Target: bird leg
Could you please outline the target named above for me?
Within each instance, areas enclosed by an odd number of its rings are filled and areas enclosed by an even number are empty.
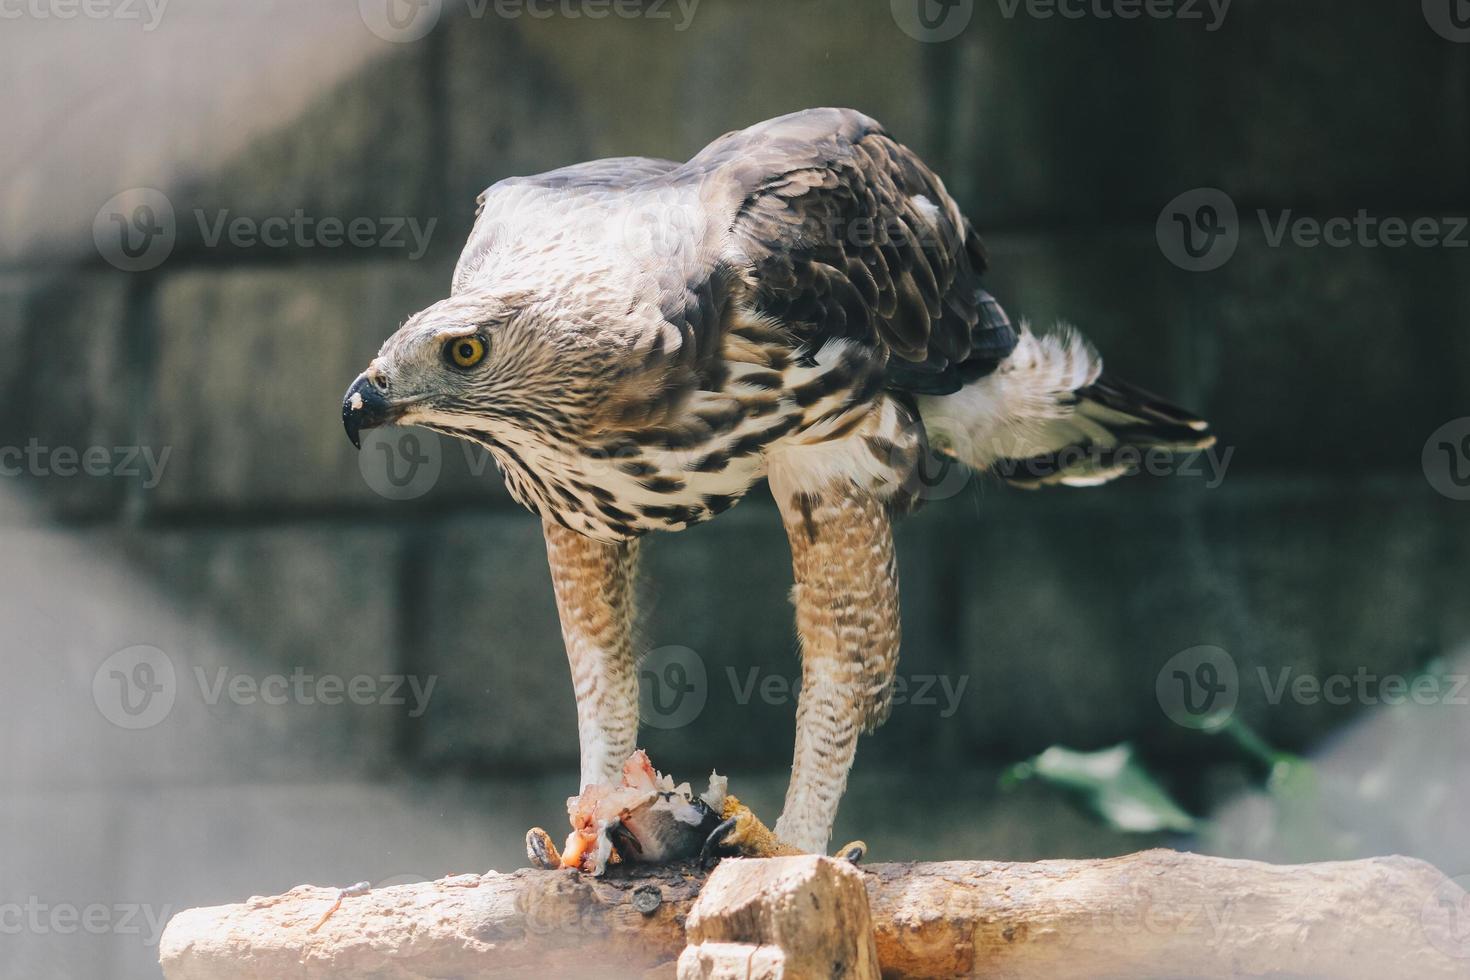
[[[576,697],[580,754],[580,790],[594,784],[618,782],[623,764],[635,749],[639,717],[638,683],[633,645],[635,572],[638,547],[636,540],[613,544],[600,542],[546,520],[544,527],[548,557]]]
[[[889,513],[885,503],[852,487],[831,487],[815,495],[793,487],[782,471],[772,470],[771,487],[780,508],[792,550],[795,583],[793,594],[802,653],[802,670],[791,781],[775,832],[781,840],[808,852],[824,853],[855,754],[858,734],[875,729],[888,715],[899,644],[898,582]]]

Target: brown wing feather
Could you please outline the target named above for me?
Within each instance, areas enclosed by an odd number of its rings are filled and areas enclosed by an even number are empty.
[[[781,117],[720,137],[685,164],[642,158],[601,159],[534,176],[504,179],[481,195],[477,223],[455,272],[455,292],[471,287],[506,211],[542,203],[536,194],[603,199],[636,191],[642,200],[666,201],[673,213],[699,212],[690,224],[691,248],[646,256],[658,312],[674,343],[652,345],[629,377],[630,403],[638,411],[619,425],[668,413],[695,387],[720,387],[723,340],[732,297],[749,298],[810,352],[837,338],[864,345],[886,360],[889,386],[910,392],[944,393],[988,372],[1016,345],[1016,333],[1002,311],[978,285],[985,266],[983,247],[938,179],[913,152],[890,138],[875,121],[851,109],[814,109]]]
[[[889,377],[894,388],[928,392],[950,391],[992,369],[1016,344],[1015,330],[979,285],[985,265],[983,246],[937,178],[912,151],[892,139],[876,122],[850,109],[815,109],[774,119],[720,138],[679,170],[720,186],[724,194],[739,195],[731,227],[732,240],[752,271],[756,308],[788,325],[800,340],[813,349],[831,339],[847,339],[891,354]]]

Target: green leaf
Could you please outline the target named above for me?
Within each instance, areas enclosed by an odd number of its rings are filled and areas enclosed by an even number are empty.
[[[1308,761],[1296,755],[1278,750],[1268,744],[1265,739],[1237,717],[1211,734],[1224,734],[1247,756],[1265,768],[1267,774],[1266,788],[1277,800],[1290,801],[1316,798],[1317,790],[1314,770]]]
[[[1127,832],[1192,831],[1196,826],[1196,820],[1179,807],[1138,761],[1131,743],[1124,743],[1096,752],[1079,752],[1059,746],[1051,747],[1032,759],[1011,767],[1003,778],[1003,783],[1011,784],[1033,778],[1077,793],[1085,804],[1113,828]]]

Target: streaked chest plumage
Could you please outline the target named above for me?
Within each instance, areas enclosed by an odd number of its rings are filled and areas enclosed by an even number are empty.
[[[726,362],[718,390],[693,390],[674,418],[658,426],[614,432],[580,444],[516,430],[502,431],[492,439],[478,433],[454,433],[487,444],[515,499],[543,517],[599,540],[623,540],[655,530],[676,530],[706,521],[735,505],[768,471],[773,457],[797,449],[838,478],[869,486],[876,492],[902,484],[914,464],[920,439],[911,414],[883,391],[881,364],[860,348],[833,342],[809,357],[787,352]]]

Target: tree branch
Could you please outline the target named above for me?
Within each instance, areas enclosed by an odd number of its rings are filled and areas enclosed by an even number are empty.
[[[1030,977],[1269,975],[1444,978],[1470,976],[1470,901],[1463,889],[1424,862],[1400,857],[1285,867],[1156,850],[1105,860],[880,864],[861,869],[879,968],[886,977],[943,977],[972,974]],[[351,895],[322,923],[337,890],[308,886],[241,904],[181,911],[168,925],[159,949],[167,980],[268,980],[366,976],[381,980],[418,980],[448,976],[504,977],[675,976],[674,962],[693,940],[679,976],[727,976],[714,968],[721,948],[744,945],[776,954],[793,931],[790,909],[798,909],[802,946],[809,944],[809,918],[830,922],[843,956],[866,963],[868,946],[847,867],[832,873],[830,858],[800,857],[722,862],[708,883],[691,868],[616,869],[602,880],[571,872],[522,871],[468,875]],[[802,976],[781,971],[779,954],[766,977]],[[810,893],[803,906],[791,896]]]

